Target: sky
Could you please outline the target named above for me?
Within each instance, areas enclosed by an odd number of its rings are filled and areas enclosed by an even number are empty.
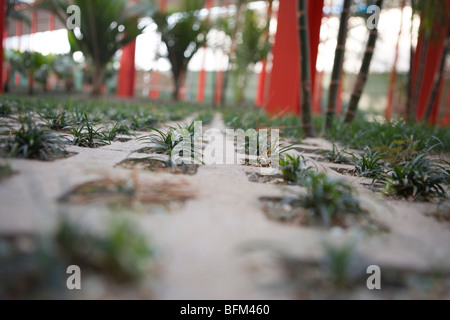
[[[395,49],[399,33],[402,13],[400,9],[382,10],[379,26],[380,36],[376,48],[370,72],[389,72],[392,68]],[[148,19],[141,22],[148,25],[142,34],[137,38],[135,59],[137,69],[148,71],[156,67],[161,71],[170,71],[170,65],[166,58],[155,60],[157,51],[161,55],[166,54],[166,48],[161,42],[154,23]],[[350,26],[349,36],[347,42],[344,68],[347,73],[358,73],[368,35],[368,31],[365,22],[362,18],[351,18],[349,22]],[[33,49],[44,54],[53,53],[68,53],[70,49],[66,30],[57,30],[59,31],[38,33],[32,36],[21,36],[20,45],[21,50]],[[317,66],[318,71],[332,72],[337,35],[339,24],[339,17],[323,18],[321,33],[321,41]],[[227,63],[227,57],[221,50],[201,49],[193,58],[188,66],[190,71],[199,71],[204,64],[207,71],[223,70]],[[399,57],[397,68],[399,72],[407,72],[409,68],[409,61],[411,18],[411,8],[407,7],[404,11],[403,30],[400,40]],[[19,48],[19,40],[16,36],[6,40],[6,48],[13,49]],[[266,4],[263,0],[252,4],[252,8],[264,12]],[[276,19],[272,19],[271,28],[271,33],[274,37],[276,30]],[[419,19],[414,19],[414,34],[416,34],[420,23]],[[82,54],[76,52],[75,58],[82,62]],[[260,65],[256,65],[254,70],[259,73]],[[220,33],[216,32],[213,37],[221,37]],[[230,7],[231,13],[236,8]],[[330,11],[325,7],[325,12]]]

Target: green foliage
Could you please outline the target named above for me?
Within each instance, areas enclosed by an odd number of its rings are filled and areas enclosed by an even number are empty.
[[[353,188],[343,180],[328,178],[325,174],[321,173],[310,172],[306,182],[307,194],[300,197],[300,201],[303,207],[309,210],[309,219],[312,224],[320,224],[329,227],[336,224],[339,225],[342,219],[347,215],[356,215],[366,212],[360,207],[360,203],[354,192]]]
[[[174,128],[169,128],[167,133],[166,133],[155,128],[150,128],[154,133],[144,137],[138,139],[150,144],[151,150],[159,154],[169,155],[171,157],[173,152],[175,148],[179,143],[179,138],[175,132]]]
[[[113,141],[119,134],[124,135],[131,135],[130,130],[131,130],[129,126],[125,123],[121,121],[117,121],[111,129],[107,130],[104,132],[105,138],[109,141]]]
[[[343,288],[350,285],[352,276],[355,271],[353,269],[354,251],[355,245],[352,243],[347,243],[342,246],[339,246],[327,244],[324,245],[325,251],[325,258],[323,264],[325,270],[325,274],[329,277],[333,284],[338,288]]]
[[[361,157],[356,163],[355,168],[358,175],[370,178],[375,178],[379,176],[384,170],[384,166],[382,165],[383,159],[378,152],[374,152],[368,147],[367,147],[364,154]]]
[[[305,159],[303,155],[297,156],[292,156],[288,154],[281,158],[280,159],[280,168],[284,178],[290,182],[302,185],[305,183],[313,167],[308,165],[309,160]]]
[[[101,90],[101,85],[104,79],[106,67],[118,50],[125,46],[136,38],[143,30],[137,25],[140,15],[132,4],[130,6],[127,0],[117,0],[113,1],[105,0],[45,0],[38,6],[54,12],[61,22],[65,25],[69,15],[67,8],[71,5],[77,5],[80,9],[80,27],[75,30],[68,30],[68,36],[72,51],[82,51],[84,55],[90,59],[94,66],[93,83],[93,94],[100,94]]]
[[[49,56],[45,56],[38,52],[34,52],[26,51],[22,52],[17,50],[7,50],[5,53],[5,58],[10,64],[13,70],[20,72],[24,77],[32,76],[37,81],[45,85],[51,68],[51,61]],[[29,93],[33,93],[31,86]]]
[[[12,113],[12,109],[8,100],[2,100],[4,101],[0,101],[0,117],[7,117],[11,115]]]
[[[331,150],[322,151],[321,153],[323,156],[318,160],[320,161],[324,161],[339,164],[353,164],[352,160],[346,156],[348,155],[352,155],[347,152],[346,153],[346,149],[339,149],[337,145],[333,144],[333,146]]]
[[[27,115],[25,118],[21,119],[21,127],[17,130],[13,131],[14,136],[13,140],[9,141],[7,147],[10,157],[45,160],[52,160],[56,158],[66,156],[66,152],[64,148],[64,140],[57,134],[53,132],[41,129],[34,123],[31,115]]]
[[[89,148],[94,148],[112,143],[108,136],[111,135],[101,131],[103,129],[95,129],[93,125],[89,119],[86,113],[83,113],[82,118],[81,124],[72,127],[71,132],[73,136],[72,144],[76,146],[84,147]]]
[[[243,102],[244,94],[251,68],[258,62],[266,58],[269,51],[269,43],[265,40],[264,35],[266,31],[266,23],[259,18],[257,14],[253,10],[247,9],[244,16],[244,20],[241,26],[242,30],[237,34],[237,45],[234,59],[232,60],[233,66],[233,74],[235,90],[235,102]]]
[[[438,127],[431,127],[424,124],[408,124],[402,121],[390,121],[381,123],[358,118],[352,124],[336,123],[327,137],[334,141],[338,141],[349,147],[362,150],[369,145],[373,151],[377,151],[384,154],[384,156],[395,156],[396,153],[401,154],[406,150],[409,154],[401,160],[406,160],[412,156],[432,150],[437,153],[441,151],[450,152],[450,131],[444,128]],[[395,148],[392,150],[388,149]]]
[[[56,234],[55,239],[68,261],[78,265],[82,268],[89,268],[95,271],[104,273],[117,282],[135,282],[144,276],[147,270],[148,263],[148,259],[152,257],[154,253],[145,235],[137,230],[136,226],[127,220],[121,219],[112,219],[109,223],[106,235],[101,236],[88,232],[82,231],[80,227],[76,227],[66,221],[61,224]]]
[[[50,129],[59,131],[67,129],[70,125],[71,124],[71,120],[69,115],[65,110],[61,111],[55,110],[50,108],[45,110],[45,112],[38,112],[38,113],[41,118],[46,124]]]
[[[10,166],[9,164],[4,164],[0,163],[0,182],[3,179],[7,178],[14,174],[14,172]]]
[[[424,154],[418,156],[410,161],[405,162],[400,165],[392,165],[392,169],[385,173],[381,179],[385,183],[384,192],[388,194],[396,195],[408,198],[411,197],[416,200],[433,201],[437,199],[447,199],[447,193],[444,186],[449,180],[449,171],[433,164]]]
[[[207,34],[209,30],[208,22],[201,17],[200,12],[204,4],[202,0],[185,0],[180,3],[181,8],[181,12],[171,12],[173,11],[164,12],[156,11],[152,13],[151,17],[156,24],[161,37],[167,48],[167,58],[171,64],[175,88],[173,95],[174,100],[178,100],[178,90],[183,81],[187,71],[187,66],[189,62],[194,55],[202,46],[206,45],[207,39]],[[151,7],[154,8],[153,1],[150,1]]]

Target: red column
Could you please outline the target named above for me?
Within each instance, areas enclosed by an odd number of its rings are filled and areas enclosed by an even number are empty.
[[[202,65],[201,70],[199,74],[198,84],[197,93],[197,101],[199,102],[203,102],[204,100],[204,93],[205,85],[206,73],[205,69],[206,59],[206,48],[204,45],[203,50]],[[205,9],[210,9],[212,5],[212,0],[207,0],[204,6]],[[209,21],[209,16],[208,19]]]
[[[120,97],[135,97],[135,59],[136,41],[134,40],[129,44],[122,49],[121,65],[118,76],[118,84],[117,95]]]
[[[49,20],[49,31],[54,31],[55,27],[55,15],[52,13],[50,13]]]
[[[447,24],[435,23],[433,31],[431,33],[431,38],[426,49],[426,58],[423,79],[421,83],[420,92],[417,104],[417,108],[415,116],[416,120],[423,120],[428,102],[430,98],[433,86],[435,74],[438,69],[441,58],[444,51],[444,47],[445,39],[449,22],[445,23]],[[420,53],[424,42],[424,37],[421,33],[414,56],[413,75],[413,81],[417,81],[417,76],[419,65]],[[439,105],[442,94],[442,85],[441,83],[437,96],[435,104],[432,111],[432,117],[431,121],[434,125],[437,121],[437,118]],[[448,5],[450,5],[450,0],[448,0]]]
[[[430,97],[433,84],[433,80],[439,64],[443,51],[443,45],[445,36],[445,32],[442,32],[438,33],[434,32],[435,35],[439,35],[439,39],[434,39],[429,42],[426,52],[425,66],[421,88],[419,88],[420,92],[417,105],[416,116],[416,120],[421,121],[425,114],[427,103]],[[417,71],[419,67],[419,53],[424,43],[423,36],[420,35],[414,58],[414,65],[413,76],[414,82],[417,81]],[[438,107],[441,95],[441,91],[439,91],[433,111]],[[440,30],[442,27],[438,26]]]
[[[299,51],[299,41],[297,31],[297,1],[280,1],[279,6],[277,30],[273,52],[273,63],[267,108],[267,112],[273,114],[299,112],[300,108],[299,103],[300,74]]]
[[[310,41],[311,73],[312,89],[313,95],[312,100],[316,102],[312,104],[312,110],[314,114],[321,114],[321,97],[315,97],[314,94],[317,92],[322,92],[322,90],[317,91],[315,88],[317,86],[322,85],[321,78],[316,77],[317,73],[316,67],[319,47],[320,39],[320,33],[323,15],[324,0],[308,0],[308,12],[310,35]]]
[[[259,75],[258,80],[257,91],[255,101],[255,105],[258,106],[263,106],[265,103],[265,96],[267,68],[267,58],[261,61],[262,63],[262,69]],[[264,37],[264,41],[268,42],[270,39],[270,23],[272,18],[273,8],[273,1],[269,1],[269,4],[267,12],[267,17],[268,21],[267,24],[267,28],[265,31]]]
[[[4,54],[3,49],[3,43],[5,28],[5,0],[0,0],[0,51],[0,94],[4,93],[3,92],[3,58]]]
[[[135,96],[135,73],[136,75],[135,66],[135,61],[136,39],[123,48],[122,47],[121,65],[118,76],[117,91],[117,95],[120,97],[130,97],[130,98]],[[136,0],[132,0],[129,2],[134,3]]]
[[[18,39],[18,50],[22,49],[21,48],[21,44],[22,28],[22,21],[20,20],[18,20],[16,26],[16,32]],[[16,71],[15,74],[15,82],[16,86],[19,86],[21,82],[21,77],[20,73]]]
[[[199,73],[198,85],[197,90],[197,101],[200,102],[204,102],[204,93],[205,85],[206,73],[205,69],[206,59],[206,49],[207,48],[203,47],[202,58],[202,67],[200,72]]]
[[[32,18],[31,27],[30,37],[37,32],[38,13],[35,9],[32,14]],[[33,86],[34,85],[34,81],[33,74],[32,75],[30,71],[28,75],[28,80],[29,86]],[[32,52],[34,51],[32,47],[30,47],[30,51]]]
[[[267,65],[267,61],[265,58],[262,62],[262,69],[260,75],[259,73],[257,88],[257,93],[255,101],[255,105],[258,106],[263,106],[264,104],[264,94],[266,85]]]
[[[274,57],[267,108],[267,112],[274,114],[291,112],[296,113],[300,113],[300,78],[299,47],[297,30],[297,1],[280,1],[278,16],[278,24],[275,43],[273,50]],[[313,85],[315,79],[318,48],[320,37],[320,30],[323,13],[323,0],[308,0],[308,8],[311,49],[311,65]]]
[[[219,104],[221,103],[222,95],[223,83],[224,71],[218,71],[217,74],[216,86],[215,90],[214,101],[215,104]]]

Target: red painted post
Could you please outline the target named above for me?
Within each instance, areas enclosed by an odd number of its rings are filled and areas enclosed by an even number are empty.
[[[20,52],[21,48],[21,44],[22,28],[22,21],[20,20],[18,20],[16,26],[16,32],[18,39],[18,49]],[[15,82],[16,86],[19,86],[21,82],[21,77],[20,73],[16,71],[15,76]]]
[[[37,32],[38,14],[38,13],[35,9],[32,14],[32,21],[31,25],[30,40],[32,36],[32,35],[36,33]],[[33,87],[34,85],[34,78],[32,73],[30,72],[29,71],[28,77],[28,81],[29,87]],[[30,47],[30,51],[32,52],[34,51],[32,47]]]
[[[6,21],[5,12],[5,4],[6,6],[5,0],[0,0],[0,51],[0,94],[4,93],[3,92],[3,56],[4,58],[3,44],[5,28]]]
[[[49,31],[54,31],[55,27],[55,15],[52,13],[50,13],[49,16]]]
[[[258,78],[257,93],[255,101],[255,105],[260,107],[264,105],[264,94],[266,85],[267,65],[267,61],[265,58],[262,62],[262,69],[260,73]]]
[[[206,59],[207,50],[205,45],[203,48],[202,65],[201,70],[199,74],[198,84],[197,93],[197,101],[200,102],[204,102],[204,95],[205,85],[206,73],[205,69]],[[205,9],[210,9],[212,5],[212,0],[207,0],[204,6]],[[209,16],[208,15],[207,21],[209,20]]]
[[[118,76],[118,82],[117,95],[120,97],[135,97],[135,59],[136,41],[134,40],[129,44],[122,49],[121,65]]]
[[[279,6],[277,30],[273,52],[273,62],[267,107],[266,111],[271,114],[298,113],[300,109],[299,103],[300,99],[299,95],[300,81],[299,47],[298,43],[297,26],[297,1],[280,1]]]
[[[265,103],[264,99],[265,95],[267,68],[267,58],[262,60],[262,69],[259,75],[258,80],[257,91],[255,101],[255,105],[262,107]],[[273,0],[269,0],[269,5],[267,11],[267,21],[266,25],[267,29],[265,31],[264,37],[264,41],[268,42],[270,39],[270,27],[273,11]]]
[[[278,20],[278,24],[275,43],[273,50],[273,65],[267,106],[266,111],[272,114],[300,113],[300,107],[299,103],[300,99],[300,77],[299,50],[297,28],[297,1],[280,1],[279,5]],[[320,30],[323,14],[323,0],[308,0],[309,25],[311,37],[311,68],[314,81],[315,80],[317,56],[320,37]]]
[[[118,74],[117,93],[117,97],[124,97],[131,98],[135,96],[135,73],[136,75],[135,63],[136,39],[122,49],[121,63],[120,69]],[[134,4],[135,0],[132,0],[130,2]]]
[[[206,47],[203,47],[202,58],[202,67],[199,73],[198,85],[197,90],[197,102],[204,102],[204,93],[205,85],[206,73],[205,69],[206,59]]]
[[[220,104],[221,102],[222,97],[223,79],[224,75],[224,71],[218,71],[217,76],[215,92],[214,101],[215,104]]]
[[[435,75],[438,68],[440,60],[444,51],[444,45],[448,26],[450,22],[447,20],[445,24],[435,23],[431,34],[431,38],[426,49],[426,55],[423,78],[421,82],[422,86],[417,90],[420,90],[415,117],[415,119],[419,121],[423,120],[426,112],[426,108],[431,95]],[[414,55],[413,74],[413,82],[417,81],[417,75],[419,67],[419,62],[421,49],[424,44],[424,35],[423,33],[419,35],[418,44]],[[442,85],[441,85],[437,95],[435,104],[432,111],[432,119],[431,121],[434,125],[437,121],[438,110],[442,93]],[[448,6],[450,6],[450,0],[447,0]]]
[[[317,93],[322,93],[322,90],[315,90],[316,86],[322,86],[322,78],[316,77],[318,72],[316,67],[319,47],[320,39],[320,33],[322,22],[323,14],[324,0],[308,0],[308,7],[310,39],[310,53],[311,61],[310,68],[311,72],[312,94],[313,92],[312,101],[314,102],[312,105],[312,110],[313,114],[321,114],[321,96],[318,97],[314,96]]]
[[[433,84],[433,80],[439,64],[444,48],[444,42],[446,33],[441,30],[443,26],[438,26],[432,34],[440,36],[438,39],[434,39],[428,43],[428,47],[426,50],[426,59],[421,89],[419,88],[420,91],[415,118],[419,121],[423,120],[425,113],[428,100],[431,94]],[[414,59],[414,68],[413,77],[414,81],[417,81],[417,71],[419,67],[419,54],[417,54],[421,49],[424,44],[423,36],[420,36]],[[435,114],[434,110],[438,108],[440,98],[442,94],[442,90],[439,90],[437,97],[435,106],[433,108],[433,114]]]

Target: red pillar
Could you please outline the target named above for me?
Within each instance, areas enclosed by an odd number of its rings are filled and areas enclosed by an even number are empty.
[[[3,43],[5,28],[5,0],[0,0],[0,51],[0,94],[4,93],[3,92],[3,60],[4,54],[3,47]]]
[[[317,77],[317,71],[316,67],[319,47],[320,39],[320,33],[322,22],[323,14],[324,0],[308,0],[308,15],[309,19],[310,39],[310,52],[311,62],[310,66],[311,70],[311,74],[312,88],[313,95],[312,100],[316,102],[312,104],[312,110],[314,114],[321,114],[321,96],[317,97],[313,96],[318,92],[322,93],[322,90],[315,90],[316,86],[322,85],[321,78]]]
[[[417,121],[423,120],[426,110],[427,104],[431,94],[433,84],[433,80],[439,64],[443,51],[443,46],[445,35],[445,31],[440,33],[433,33],[441,39],[434,39],[430,41],[426,50],[425,68],[424,69],[423,79],[421,83],[420,92],[417,104],[417,108],[415,117]],[[419,53],[424,43],[423,36],[420,35],[414,58],[414,65],[413,76],[414,82],[417,81],[417,71],[419,67]],[[438,107],[441,95],[441,91],[439,91],[433,111]]]
[[[297,1],[279,1],[278,23],[275,43],[273,49],[273,63],[267,108],[267,112],[271,114],[299,112],[300,65],[299,60],[299,41],[297,31]]]
[[[424,118],[428,102],[430,98],[433,86],[435,75],[438,69],[441,58],[444,51],[444,46],[449,20],[445,24],[435,23],[431,34],[431,38],[426,49],[426,57],[423,78],[421,83],[420,92],[417,104],[417,108],[415,118],[420,121]],[[420,34],[414,57],[413,72],[413,82],[417,81],[417,75],[419,67],[419,62],[421,49],[424,43],[424,35]],[[442,94],[442,85],[441,83],[437,96],[435,104],[432,111],[432,119],[431,121],[434,125],[437,121],[437,118],[439,105]],[[450,7],[450,0],[448,0],[448,4]]]
[[[263,106],[265,103],[265,96],[267,68],[267,58],[261,61],[262,63],[262,69],[259,75],[258,80],[257,91],[255,101],[255,105],[258,106]],[[267,28],[265,31],[264,37],[264,41],[268,42],[270,39],[270,23],[272,18],[273,10],[273,1],[269,1],[269,4],[267,12],[267,20],[268,18]]]
[[[224,71],[218,71],[217,74],[216,86],[215,90],[214,101],[215,104],[220,104],[221,102],[222,97],[223,81],[224,75]]]
[[[197,101],[200,102],[204,102],[204,93],[205,85],[206,73],[205,69],[206,57],[206,49],[207,48],[203,47],[202,58],[202,67],[200,72],[199,73],[198,85],[197,90]]]
[[[278,25],[275,43],[273,50],[274,57],[267,108],[267,112],[272,114],[287,113],[300,113],[300,74],[299,47],[297,29],[297,1],[280,1],[278,16]],[[323,0],[309,0],[308,5],[309,25],[310,29],[312,81],[315,82],[317,56],[320,37],[320,30],[323,13]]]
[[[38,14],[38,13],[35,9],[32,14],[32,18],[31,27],[30,37],[37,32]],[[33,74],[32,75],[30,71],[28,75],[28,80],[29,86],[33,86],[34,85],[34,81]],[[30,51],[32,52],[34,51],[33,48],[30,47]]]
[[[118,84],[117,95],[120,97],[135,97],[135,59],[136,41],[134,40],[129,44],[122,49],[121,66],[119,71],[118,80]]]
[[[131,98],[135,96],[135,73],[136,75],[135,66],[135,61],[136,39],[122,49],[121,64],[118,76],[117,91],[117,95],[120,97],[129,97]],[[132,0],[129,2],[134,3],[136,0]]]
[[[22,21],[20,20],[18,20],[16,26],[16,32],[18,39],[18,50],[21,50],[21,45],[22,27]],[[21,77],[20,73],[16,71],[15,76],[15,83],[18,87],[20,85],[21,81]]]
[[[202,65],[201,70],[199,74],[198,84],[197,93],[197,101],[199,102],[203,102],[204,100],[204,93],[205,85],[206,73],[205,69],[206,59],[206,48],[204,45],[203,50]],[[205,9],[210,9],[212,5],[212,0],[207,0],[204,6]],[[209,16],[208,19],[209,21]]]

